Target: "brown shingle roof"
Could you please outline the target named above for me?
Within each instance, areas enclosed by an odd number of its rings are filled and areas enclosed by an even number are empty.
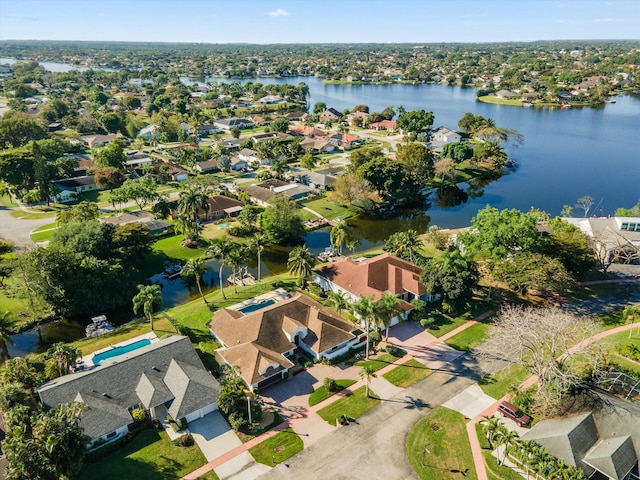
[[[246,315],[236,311],[225,309],[216,312],[207,325],[219,340],[226,346],[216,351],[228,364],[239,367],[241,374],[251,386],[283,369],[289,369],[293,364],[282,355],[296,347],[288,338],[297,329],[306,327],[307,335],[302,341],[318,354],[353,338],[353,325],[345,321],[314,300],[300,293],[296,293],[290,298]],[[279,365],[275,370],[265,371],[268,365]]]

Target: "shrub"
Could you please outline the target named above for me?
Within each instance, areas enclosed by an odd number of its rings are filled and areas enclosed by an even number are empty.
[[[382,333],[381,335],[380,331],[374,331],[369,333],[370,342],[375,345],[376,344],[378,344],[382,339]]]
[[[173,439],[172,444],[177,446],[184,447],[192,446],[195,443],[193,437],[190,433],[189,433],[181,435],[179,438]]]
[[[536,391],[535,387],[531,387],[525,390],[518,391],[512,401],[513,404],[518,407],[525,412],[531,412],[535,403],[535,395]]]
[[[230,425],[233,430],[237,432],[245,429],[248,425],[248,420],[239,412],[234,412],[229,415],[228,420]]]
[[[322,297],[323,291],[316,283],[309,283],[307,287],[308,291],[312,294],[319,297]]]
[[[386,353],[387,353],[397,358],[399,358],[405,355],[406,353],[405,351],[397,347],[393,346],[389,346],[385,348]]]
[[[135,422],[143,422],[147,417],[147,412],[143,409],[139,408],[135,408],[131,413],[132,417]]]
[[[323,385],[325,389],[329,392],[333,392],[337,391],[337,384],[334,378],[326,377],[323,382]]]
[[[434,323],[434,319],[431,317],[427,318],[424,318],[420,320],[420,325],[423,329],[427,329],[431,327]]]

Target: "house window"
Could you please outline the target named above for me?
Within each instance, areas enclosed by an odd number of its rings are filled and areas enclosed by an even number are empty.
[[[117,432],[115,431],[113,432],[111,432],[107,434],[106,439],[109,440],[114,438],[117,434]]]

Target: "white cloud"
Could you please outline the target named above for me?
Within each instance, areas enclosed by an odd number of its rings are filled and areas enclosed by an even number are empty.
[[[38,18],[31,16],[20,14],[15,13],[12,13],[5,15],[5,18],[17,19],[22,20],[30,20],[28,21],[38,20]]]
[[[267,13],[267,15],[274,17],[279,17],[288,16],[292,15],[287,11],[279,8],[275,10]]]

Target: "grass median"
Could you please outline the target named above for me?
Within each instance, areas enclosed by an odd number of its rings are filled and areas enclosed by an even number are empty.
[[[321,409],[317,412],[319,416],[330,424],[335,426],[337,418],[343,414],[353,418],[357,418],[376,406],[380,403],[380,399],[370,390],[370,396],[366,398],[365,387],[363,386],[352,392],[347,393],[344,397]]]

